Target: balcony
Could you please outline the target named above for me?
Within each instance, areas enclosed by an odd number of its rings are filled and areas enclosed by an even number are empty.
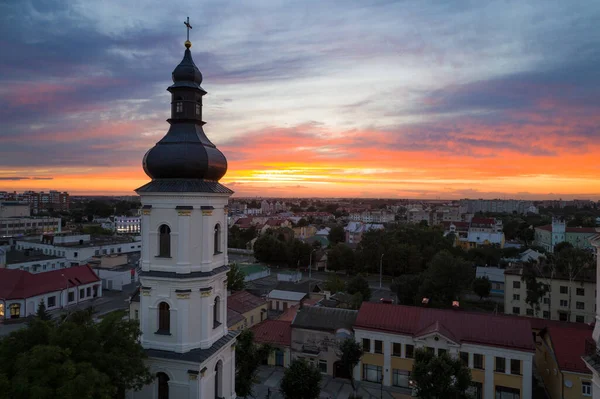
[[[302,345],[302,347],[301,351],[306,354],[316,355],[320,354],[321,350],[318,346],[314,345]]]

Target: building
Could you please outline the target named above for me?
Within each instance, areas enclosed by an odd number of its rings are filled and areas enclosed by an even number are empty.
[[[274,289],[275,290],[271,290],[267,296],[267,300],[269,303],[269,310],[280,311],[285,311],[289,308],[294,306],[298,306],[304,299],[308,297],[308,293],[304,292],[286,291]]]
[[[116,216],[114,219],[115,230],[117,234],[140,234],[141,230],[141,216]]]
[[[71,265],[76,265],[87,264],[92,258],[97,256],[141,252],[142,242],[132,237],[122,236],[93,236],[85,234],[57,233],[32,237],[26,237],[16,240],[17,249],[22,250],[34,250],[43,252],[44,254],[57,256],[66,258]]]
[[[48,192],[42,192],[26,191],[22,193],[9,193],[3,192],[3,200],[24,202],[29,204],[31,211],[35,214],[41,211],[49,210],[56,211],[68,211],[70,206],[69,194],[65,192],[52,191]]]
[[[460,201],[460,206],[468,213],[509,213],[526,214],[530,212],[537,213],[537,209],[534,205],[532,201],[514,200],[511,199],[507,200],[494,199],[496,200],[474,199],[464,199]]]
[[[459,357],[471,368],[474,392],[477,398],[487,399],[502,398],[532,398],[532,370],[535,348],[530,324],[526,319],[520,320],[490,314],[407,306],[364,302],[360,308],[354,327],[355,339],[362,344],[365,354],[354,372],[357,380],[374,382],[404,388],[410,393],[412,369],[415,349],[424,348],[438,354],[445,352],[452,356]]]
[[[3,218],[0,218],[0,236],[10,237],[13,236],[19,236],[31,234],[39,234],[46,233],[61,232],[61,218],[49,217],[7,217]]]
[[[124,286],[137,282],[139,277],[137,270],[137,265],[131,264],[129,262],[128,256],[124,254],[118,255],[107,255],[93,258],[89,263],[92,268],[101,280],[103,289],[108,290],[123,291]]]
[[[540,317],[555,320],[585,323],[594,322],[595,313],[596,271],[579,274],[575,280],[571,282],[565,276],[555,275],[553,279],[546,273],[542,273],[541,268],[533,267],[538,276],[539,281],[549,285],[551,290],[542,298],[540,305],[541,312],[536,313],[525,301],[527,295],[525,283],[521,281],[522,267],[532,267],[528,265],[522,265],[505,270],[505,288],[504,305],[505,313]],[[569,303],[569,290],[571,294],[571,299]]]
[[[15,218],[30,217],[31,211],[28,203],[22,202],[13,201],[9,202],[0,202],[0,219],[7,218]]]
[[[359,244],[362,240],[363,235],[367,232],[373,230],[383,230],[385,225],[381,224],[364,223],[360,222],[352,221],[344,228],[345,232],[345,242],[350,246],[355,246]]]
[[[32,273],[40,273],[69,267],[70,265],[66,258],[52,255],[47,255],[41,252],[27,250],[23,251],[15,250],[9,250],[2,253],[0,253],[0,268],[4,268],[16,270],[21,270]]]
[[[241,319],[238,319],[236,323],[229,326],[229,330],[239,330],[251,327],[261,322],[267,318],[268,303],[266,299],[254,295],[247,291],[243,290],[234,293],[228,297],[227,305],[228,307],[228,312],[233,310],[232,317],[236,314],[241,315]]]
[[[353,334],[352,327],[359,311],[324,307],[312,306],[299,308],[291,324],[292,330],[291,343],[292,359],[303,359],[319,369],[321,373],[344,378],[348,374],[340,364],[337,348],[340,341],[347,338],[352,338]]]
[[[484,246],[495,246],[503,249],[505,242],[505,237],[502,228],[502,222],[500,219],[490,218],[473,218],[470,223],[466,238],[459,233],[458,238],[458,242],[460,246],[467,250]]]
[[[276,320],[268,319],[251,328],[254,333],[254,342],[258,344],[268,344],[272,346],[274,350],[270,354],[266,364],[273,366],[288,367],[291,362],[291,333],[292,329],[290,320]]]
[[[536,349],[535,361],[537,370],[542,379],[551,399],[583,399],[592,397],[592,373],[586,366],[582,358],[585,354],[586,342],[591,341],[592,333],[592,328],[587,326],[577,327],[565,323],[565,326],[552,325],[540,332]]]
[[[139,391],[128,391],[128,399],[222,398],[235,399],[235,346],[237,332],[227,330],[227,273],[228,269],[227,236],[228,201],[233,192],[218,182],[227,172],[227,159],[210,141],[203,132],[202,99],[206,92],[201,88],[202,75],[192,59],[191,42],[185,42],[186,49],[182,60],[172,73],[173,84],[167,89],[171,94],[171,114],[168,133],[146,153],[143,162],[144,171],[151,178],[150,182],[136,189],[142,203],[142,245],[140,278],[141,290],[139,309],[141,335],[140,342],[148,354],[147,364],[155,379]]]
[[[547,225],[535,227],[535,233],[534,244],[542,247],[549,252],[554,252],[554,247],[561,242],[568,242],[574,246],[572,247],[583,249],[592,249],[589,239],[600,232],[600,228],[588,227],[567,227],[565,220],[554,219],[551,225]]]
[[[54,310],[70,306],[102,296],[102,288],[99,279],[88,265],[34,274],[23,270],[0,269],[0,319],[15,319],[36,314],[39,304],[43,301],[48,310]]]
[[[395,221],[395,215],[392,213],[385,210],[378,210],[374,211],[367,211],[352,213],[350,215],[350,220],[353,221],[367,223],[389,223]]]
[[[476,278],[481,278],[485,277],[488,278],[491,284],[491,289],[490,293],[493,295],[504,296],[505,292],[505,279],[504,275],[505,269],[494,267],[486,267],[476,266]]]
[[[586,344],[585,354],[582,358],[586,364],[587,368],[591,371],[593,376],[592,381],[592,394],[594,398],[600,398],[600,317],[600,296],[596,292],[595,303],[595,319],[594,328],[592,334],[592,340]],[[596,258],[597,260],[596,275],[597,280],[600,273],[600,233],[590,238],[591,245],[596,248]]]

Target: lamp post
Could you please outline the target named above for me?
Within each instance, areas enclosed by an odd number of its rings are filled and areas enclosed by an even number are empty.
[[[309,279],[311,279],[312,273],[312,255],[316,250],[317,249],[312,249],[310,253],[309,262]]]
[[[384,255],[385,254],[381,254],[380,261],[380,276],[379,287],[381,290],[382,286],[382,262]]]

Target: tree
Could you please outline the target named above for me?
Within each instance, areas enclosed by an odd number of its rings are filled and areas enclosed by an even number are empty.
[[[235,386],[237,395],[242,397],[253,396],[253,385],[258,382],[257,374],[259,365],[267,359],[273,348],[268,344],[258,345],[254,343],[254,335],[253,331],[248,329],[242,331],[237,338],[236,351],[236,367]]]
[[[451,358],[447,353],[437,356],[423,349],[418,349],[415,353],[415,362],[413,366],[412,377],[415,384],[415,394],[421,399],[438,399],[442,398],[463,399],[469,399],[470,397],[466,392],[471,385],[471,373],[468,367],[459,359]]]
[[[363,355],[364,351],[360,343],[351,338],[347,338],[342,341],[338,345],[337,355],[340,359],[341,364],[346,370],[350,376],[350,381],[354,392],[356,392],[355,381],[354,383],[353,373],[354,369],[360,361]]]
[[[327,254],[327,269],[335,271],[342,270],[353,270],[355,261],[354,251],[350,247],[343,243],[338,243],[329,250]]]
[[[441,307],[450,307],[453,301],[458,299],[464,290],[469,287],[474,276],[473,268],[470,263],[454,256],[449,251],[442,251],[434,256],[423,275],[423,283],[421,287],[421,296],[429,298],[432,304]]]
[[[526,292],[525,302],[530,306],[536,317],[540,310],[540,301],[549,291],[550,286],[539,281],[537,277],[537,273],[535,269],[536,261],[531,260],[523,266],[521,280],[525,284]]]
[[[38,319],[48,321],[46,320],[51,320],[51,316],[47,312],[44,300],[41,300],[39,304],[37,309],[36,316]]]
[[[578,279],[586,277],[591,277],[591,274],[595,273],[595,263],[593,254],[586,250],[565,246],[553,259],[553,264],[552,266],[558,274],[563,276],[569,281],[568,290],[568,299],[567,320],[571,322],[572,297],[573,283]],[[585,276],[586,272],[590,274],[590,276]]]
[[[338,243],[345,242],[345,231],[343,227],[338,225],[337,225],[332,228],[331,229],[329,233],[329,240],[332,245],[334,245]]]
[[[296,226],[299,227],[304,227],[309,225],[308,221],[304,218],[301,218],[298,222]]]
[[[126,390],[140,389],[154,379],[145,364],[146,354],[139,342],[140,332],[138,323],[122,319],[122,314],[109,314],[98,323],[94,322],[89,312],[77,311],[60,323],[34,318],[27,327],[14,332],[0,340],[0,376],[4,376],[9,382],[8,396],[15,399],[36,397],[43,398],[94,398],[103,399],[124,398]]]
[[[315,399],[319,398],[321,388],[320,385],[322,377],[320,371],[315,367],[310,365],[303,359],[296,359],[291,362],[290,367],[284,371],[284,375],[280,383],[281,392],[285,399]]]
[[[246,276],[241,270],[237,263],[230,264],[230,269],[227,273],[227,287],[232,291],[242,291],[245,287],[245,280],[244,282]]]
[[[474,293],[479,296],[481,301],[485,296],[485,298],[489,297],[491,289],[491,284],[488,277],[484,276],[485,277],[480,277],[473,280],[472,288]]]
[[[390,288],[397,296],[398,304],[409,305],[415,305],[421,301],[418,301],[419,288],[422,283],[422,277],[419,275],[401,275],[392,281]]]
[[[345,290],[346,284],[337,274],[330,274],[324,286],[325,290],[329,291],[333,294],[337,293],[338,292],[342,292]]]
[[[355,276],[347,282],[346,289],[347,293],[353,295],[359,292],[362,296],[363,301],[369,301],[371,297],[371,290],[367,281],[367,280],[360,276]]]

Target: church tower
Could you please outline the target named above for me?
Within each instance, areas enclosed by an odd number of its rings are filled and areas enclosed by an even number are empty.
[[[145,387],[140,391],[128,393],[130,398],[178,399],[182,398],[191,399],[235,398],[235,332],[227,332],[227,209],[228,199],[233,192],[218,182],[227,172],[227,159],[206,136],[203,129],[202,100],[207,93],[201,86],[202,74],[193,61],[188,39],[183,58],[172,74],[173,84],[167,89],[171,95],[171,114],[168,133],[146,153],[143,162],[144,171],[153,180],[136,190],[142,201],[142,237],[140,315],[141,343],[147,351],[151,371],[156,377],[154,383]]]

